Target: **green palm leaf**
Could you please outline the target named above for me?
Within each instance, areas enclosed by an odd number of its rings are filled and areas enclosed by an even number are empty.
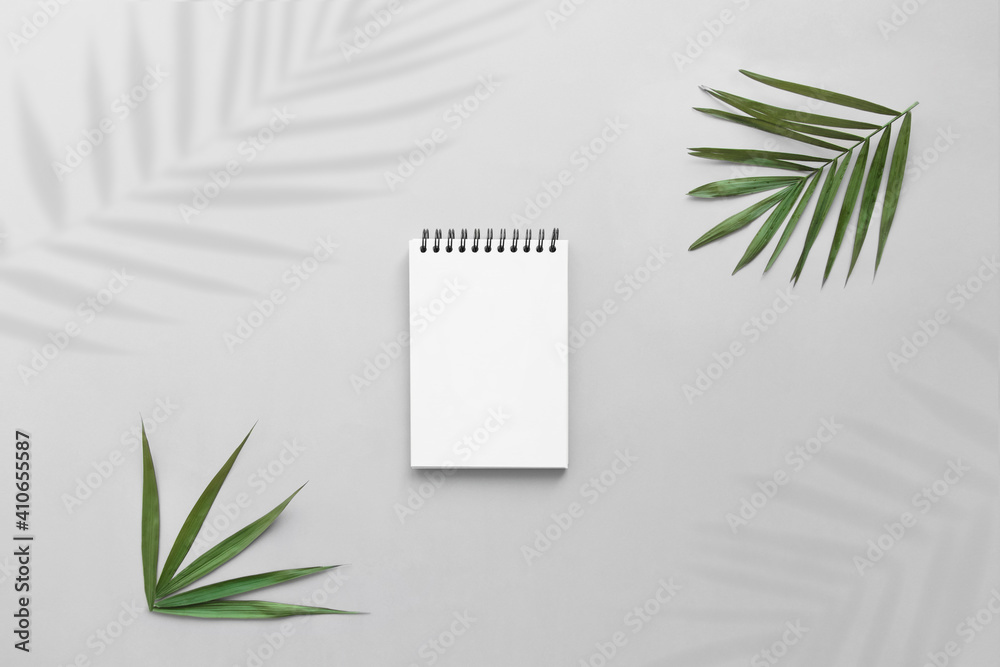
[[[815,136],[820,136],[839,140],[859,142],[863,141],[864,137],[854,134],[841,131],[820,126],[816,126],[788,121],[769,120],[795,131]]]
[[[851,150],[838,168],[838,159],[835,159],[829,168],[827,178],[821,191],[812,220],[809,227],[801,255],[793,272],[792,281],[797,282],[799,278],[807,257],[814,243],[830,209],[842,181],[851,157]]]
[[[858,98],[740,70],[744,75],[768,86],[860,111],[893,116],[883,124],[788,109],[702,86],[702,90],[741,113],[697,107],[697,112],[833,152],[832,158],[782,151],[709,147],[689,148],[693,157],[777,170],[803,172],[800,176],[765,175],[721,180],[701,186],[689,192],[690,196],[705,198],[729,197],[780,189],[778,193],[756,203],[718,224],[693,243],[689,249],[697,249],[752,223],[769,210],[774,209],[757,232],[734,269],[734,275],[759,255],[784,224],[784,229],[764,270],[769,271],[783,250],[818,189],[820,194],[807,231],[804,244],[792,274],[792,281],[797,282],[824,223],[830,213],[853,157],[857,155],[840,210],[823,276],[824,285],[841,247],[855,209],[861,201],[848,279],[856,264],[880,193],[891,141],[893,124],[902,119],[900,132],[889,169],[875,267],[877,272],[898,206],[906,164],[914,104],[902,112]],[[869,166],[868,161],[872,137],[882,133]],[[821,189],[819,174],[828,169]],[[851,143],[844,145],[832,144],[828,139]],[[853,132],[858,130],[871,130],[867,136]]]
[[[880,126],[871,123],[827,116],[769,105],[721,91],[708,88],[703,86],[702,89],[712,94],[721,100],[734,106],[730,100],[745,105],[758,111],[771,118],[815,125],[853,129],[861,129],[878,130]]]
[[[157,571],[159,532],[159,504],[155,474],[149,444],[142,426],[143,462],[142,551],[145,593],[149,610],[167,614],[211,618],[251,619],[310,614],[343,614],[356,613],[318,607],[299,606],[273,602],[223,600],[228,597],[282,583],[340,566],[326,566],[279,570],[227,580],[175,595],[179,591],[210,573],[242,552],[273,523],[302,487],[265,515],[248,525],[206,552],[178,574],[173,574],[188,552],[235,461],[254,429],[251,429],[196,502],[179,533],[157,584]]]
[[[792,215],[789,219],[784,231],[777,244],[765,268],[764,272],[769,271],[784,248],[808,205],[819,182],[819,177],[818,173],[812,177],[811,182]]]
[[[749,151],[725,149],[689,149],[692,156],[704,159],[708,159],[746,165],[777,169],[809,172],[814,171],[814,167],[800,164],[783,159],[778,159],[764,155],[756,155],[752,153],[770,153],[766,151]],[[774,155],[795,155],[784,153],[774,153]],[[809,156],[800,159],[816,159]]]
[[[704,198],[711,198],[739,196],[777,189],[793,185],[801,181],[802,177],[748,177],[718,181],[707,184],[691,190],[688,194],[695,197]]]
[[[174,575],[188,553],[202,526],[217,496],[235,461],[253,430],[253,426],[243,440],[206,488],[195,504],[184,523],[166,560],[157,585],[157,594],[162,596],[162,591]]]
[[[157,593],[161,597],[165,597],[188,586],[195,581],[205,576],[238,555],[268,528],[301,489],[301,487],[268,513],[210,549],[173,578]]]
[[[154,466],[143,422],[142,427],[143,466],[142,523],[141,538],[141,548],[145,595],[148,607],[152,610],[155,594],[159,547],[159,532],[160,526],[158,490]]]
[[[757,81],[776,88],[801,95],[835,104],[873,113],[898,117],[901,113],[883,106],[854,97],[804,85],[780,80],[740,69],[740,72],[746,76]]]
[[[858,198],[867,164],[870,142],[866,139],[856,160],[841,209],[823,279],[823,285],[827,281],[835,259],[839,251]]]
[[[204,618],[245,619],[256,619],[273,618],[302,615],[339,614],[353,615],[360,613],[319,607],[303,606],[273,602],[248,600],[246,601],[216,601],[175,608],[158,608],[154,610],[159,613]]]
[[[709,94],[754,117],[788,129],[806,134],[844,140],[862,141],[863,137],[853,134],[818,126],[792,121],[788,119],[774,116],[761,109],[759,105],[743,98],[737,96],[703,87]]]
[[[755,258],[765,248],[786,218],[797,200],[805,185],[805,180],[798,183],[782,200],[762,226],[751,242],[742,258],[734,269],[733,274],[740,270]]]
[[[772,208],[787,195],[794,185],[754,204],[740,212],[726,219],[697,240],[690,246],[689,250],[694,250],[708,243],[715,241],[748,225]]]
[[[701,157],[705,155],[719,156],[709,159],[725,159],[733,161],[746,158],[759,158],[790,161],[806,161],[828,163],[829,159],[810,155],[774,151],[745,149],[733,149],[701,147],[687,149],[694,155]]]
[[[906,112],[894,150],[887,182],[885,200],[883,207],[875,268],[876,274],[880,263],[886,242],[897,208],[906,166],[911,128],[911,113]]]
[[[753,117],[740,115],[714,109],[695,107],[695,110],[712,116],[781,136],[793,139],[797,141],[837,152],[844,150],[842,147],[787,128],[768,121]]]
[[[891,128],[887,127],[884,131],[876,148],[868,173],[863,192],[855,236],[855,241],[850,265],[847,278],[848,280],[855,266],[863,246],[881,184],[891,136]]]
[[[174,608],[203,603],[248,592],[275,585],[331,569],[339,566],[314,567],[282,570],[236,578],[198,588],[157,601],[155,605],[158,609]]]

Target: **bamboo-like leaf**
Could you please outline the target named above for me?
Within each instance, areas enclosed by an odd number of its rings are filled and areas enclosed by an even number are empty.
[[[789,121],[785,120],[772,119],[771,117],[765,117],[765,119],[795,131],[807,134],[840,140],[858,142],[862,141],[864,137],[834,129]]]
[[[911,129],[911,113],[907,112],[904,117],[895,146],[887,180],[885,200],[883,206],[875,268],[876,274],[880,263],[886,242],[897,208],[906,166]]]
[[[758,108],[764,111],[772,117],[804,124],[850,129],[871,130],[878,130],[881,126],[871,123],[834,117],[818,114],[793,110],[757,103]]]
[[[738,155],[740,151],[724,152],[705,151],[701,152],[693,150],[690,155],[701,158],[767,168],[797,171],[814,171],[815,167],[799,164],[794,162],[766,157],[743,155]]]
[[[862,99],[809,86],[780,80],[740,69],[741,73],[750,78],[775,88],[835,104],[868,112],[899,117],[900,112],[888,108]]]
[[[804,245],[792,277],[793,282],[797,282],[809,253],[827,216],[845,174],[853,152],[853,148],[843,159],[838,169],[838,162],[839,158],[830,165],[826,180],[820,194],[813,217],[809,227]]]
[[[871,123],[822,115],[779,107],[716,90],[702,87],[706,91],[730,98],[753,107],[770,117],[779,119],[814,125],[852,129],[878,130],[881,126]]]
[[[823,285],[827,281],[836,257],[838,253],[848,225],[858,199],[867,163],[870,145],[870,141],[866,139],[857,158],[849,181],[840,213],[823,278]]]
[[[156,581],[156,574],[158,563],[160,522],[158,490],[154,466],[144,426],[141,421],[142,433],[143,465],[142,525],[141,532],[141,548],[145,593],[148,609],[152,609],[155,595]]]
[[[241,443],[207,486],[193,507],[178,534],[166,560],[157,585],[157,595],[162,594],[162,590],[172,578],[188,553],[198,534],[217,496],[235,461],[253,430],[253,426]]]
[[[883,132],[875,151],[865,184],[862,196],[852,256],[847,278],[849,280],[861,251],[867,232],[881,184],[891,136],[891,126],[887,126]]]
[[[805,180],[801,180],[785,197],[760,228],[732,273],[735,274],[755,258],[766,246],[784,221],[795,204],[805,185]]]
[[[860,142],[864,137],[824,127],[820,127],[777,117],[772,115],[760,108],[759,103],[737,96],[703,87],[709,94],[734,107],[756,118],[797,132],[830,138]],[[876,130],[879,126],[874,126]]]
[[[833,144],[816,138],[761,119],[708,108],[696,108],[695,110],[712,116],[792,139],[804,143],[840,153],[844,152],[844,147]]]
[[[819,182],[819,171],[812,178],[811,182],[800,200],[798,205],[789,220],[782,235],[765,268],[764,272],[769,271],[780,254],[786,245],[798,222],[808,205]]]
[[[299,615],[338,614],[354,615],[360,612],[345,611],[326,608],[296,605],[263,601],[245,600],[247,601],[216,601],[175,608],[154,608],[155,612],[174,615],[204,618],[249,619],[275,618]]]
[[[724,180],[711,183],[696,188],[688,193],[691,196],[702,198],[712,198],[738,196],[783,188],[801,181],[802,177],[787,177],[770,176],[766,177],[750,177]]]
[[[831,160],[826,158],[803,154],[751,149],[731,149],[708,147],[696,147],[687,149],[693,154],[700,157],[704,154],[718,155],[720,159],[732,157],[736,159],[745,158],[762,158],[779,160],[820,162],[827,163]]]
[[[785,197],[794,186],[789,187],[758,202],[721,222],[697,240],[690,246],[689,250],[694,250],[734,232],[748,225],[772,208]]]
[[[331,569],[339,566],[323,566],[315,567],[281,570],[247,576],[224,581],[198,588],[163,599],[157,601],[155,606],[160,609],[180,607],[208,602],[268,587]]]
[[[184,588],[213,571],[239,554],[267,529],[301,489],[301,487],[268,513],[208,550],[178,574],[158,592],[158,597],[165,597]]]

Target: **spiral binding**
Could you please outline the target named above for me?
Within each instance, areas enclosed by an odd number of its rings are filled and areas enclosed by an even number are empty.
[[[494,239],[494,232],[492,228],[486,230],[485,241],[482,245],[482,249],[488,253],[495,248],[498,253],[503,253],[505,249],[512,253],[518,252],[519,248],[519,230],[514,229],[509,238],[505,229],[500,229],[498,239]],[[455,248],[456,235],[454,229],[448,229],[446,238],[442,233],[442,229],[435,229],[431,250],[436,253],[441,251],[443,238],[445,252],[451,253]],[[545,250],[545,233],[543,229],[538,230],[537,244],[532,247],[532,233],[530,229],[525,232],[523,245],[520,249],[525,253],[533,251],[540,253]],[[474,253],[479,251],[482,238],[480,229],[473,229],[470,251]],[[457,250],[461,253],[466,252],[469,235],[467,229],[461,229]],[[424,229],[422,233],[420,252],[427,252],[431,235],[429,229]],[[559,228],[553,228],[548,247],[549,252],[556,252],[556,243],[559,237]]]

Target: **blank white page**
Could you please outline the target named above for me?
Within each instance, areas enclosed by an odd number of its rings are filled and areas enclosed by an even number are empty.
[[[568,241],[555,241],[555,252],[550,252],[551,241],[545,241],[543,252],[537,252],[537,239],[529,252],[508,250],[485,252],[483,240],[474,254],[468,241],[465,252],[459,252],[457,240],[449,254],[444,240],[435,254],[432,240],[427,243],[427,252],[421,252],[421,240],[409,241],[410,339],[411,467],[418,468],[564,468],[568,467],[568,370],[567,357],[568,303]]]

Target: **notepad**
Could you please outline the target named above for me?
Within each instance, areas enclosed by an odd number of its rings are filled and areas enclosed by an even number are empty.
[[[409,241],[410,372],[410,455],[413,468],[568,468],[568,244],[554,229],[547,239],[543,231],[448,230],[447,234],[425,230],[421,238]]]

